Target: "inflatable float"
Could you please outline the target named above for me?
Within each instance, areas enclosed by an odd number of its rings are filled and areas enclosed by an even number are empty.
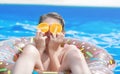
[[[111,55],[106,51],[104,50],[106,49],[103,49],[92,44],[82,41],[81,41],[74,39],[66,38],[62,44],[62,45],[67,44],[72,44],[79,48],[82,53],[83,53],[88,64],[90,71],[91,69],[92,74],[114,74],[113,71],[113,70],[115,66],[115,62]],[[0,74],[11,74],[11,68],[12,66],[10,65],[14,65],[17,57],[18,56],[17,54],[22,51],[20,47],[17,47],[19,46],[15,44],[19,43],[23,43],[25,44],[32,43],[34,39],[33,37],[25,37],[23,38],[19,38],[13,39],[2,41],[0,43]],[[55,74],[53,73],[46,73],[49,74]],[[35,72],[32,74],[36,74]],[[45,74],[44,72],[43,74]]]

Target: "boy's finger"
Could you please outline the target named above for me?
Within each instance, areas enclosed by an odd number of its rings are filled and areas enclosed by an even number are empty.
[[[48,37],[46,36],[42,37],[45,39]]]
[[[41,32],[39,32],[39,37],[42,37],[43,35],[43,33]]]
[[[56,34],[53,34],[53,38],[56,38]]]
[[[37,30],[36,35],[37,39],[39,36],[40,30]]]
[[[63,33],[59,33],[58,35],[57,33],[57,38],[64,38],[64,34]]]
[[[52,37],[54,36],[50,35],[50,40],[54,38]]]

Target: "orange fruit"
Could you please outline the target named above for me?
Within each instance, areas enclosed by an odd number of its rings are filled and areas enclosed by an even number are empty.
[[[60,24],[52,24],[50,27],[50,32],[54,34],[56,34],[62,32],[62,25]]]
[[[49,25],[46,23],[40,23],[37,27],[37,29],[41,30],[43,32],[47,32],[49,29]]]

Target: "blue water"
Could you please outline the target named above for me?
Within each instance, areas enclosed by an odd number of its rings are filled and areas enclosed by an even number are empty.
[[[36,25],[38,24],[39,16],[45,13],[52,12],[54,11],[57,12],[62,15],[65,20],[66,24],[65,23],[66,37],[71,37],[76,38],[80,40],[83,40],[88,41],[103,47],[104,48],[112,55],[117,63],[117,66],[114,71],[115,74],[120,74],[120,8],[113,8],[89,7],[81,7],[63,6],[56,6],[38,5],[25,5],[1,4],[0,7],[0,40],[2,40],[19,37],[34,36],[36,31]]]

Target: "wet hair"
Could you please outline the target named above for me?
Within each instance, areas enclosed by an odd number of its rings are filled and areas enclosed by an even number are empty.
[[[58,13],[54,12],[50,12],[50,13],[42,15],[41,17],[40,15],[39,24],[42,22],[44,21],[42,20],[44,20],[48,17],[54,18],[59,20],[62,26],[64,32],[64,24],[65,24],[64,20]]]

